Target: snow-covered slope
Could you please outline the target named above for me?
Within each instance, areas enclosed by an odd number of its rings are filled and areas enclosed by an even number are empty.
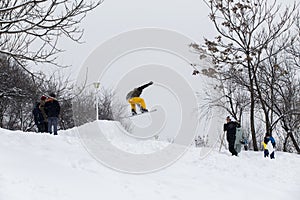
[[[150,174],[136,175],[121,173],[108,168],[102,165],[91,157],[82,145],[74,129],[67,131],[60,131],[57,137],[47,134],[25,133],[18,131],[11,131],[0,129],[0,200],[80,200],[85,199],[92,200],[97,199],[147,200],[162,199],[167,200],[172,199],[176,200],[201,199],[244,199],[266,199],[279,200],[284,199],[293,200],[300,199],[300,156],[276,151],[276,160],[264,159],[262,152],[242,152],[239,157],[231,157],[226,151],[222,152],[213,151],[203,159],[199,159],[199,149],[191,147],[185,155],[170,167]],[[144,148],[142,143],[122,139],[120,133],[118,137],[112,136],[114,143],[124,147]],[[161,148],[164,144],[153,141],[143,141],[147,150]],[[109,129],[116,125],[112,122],[100,121],[99,125]]]

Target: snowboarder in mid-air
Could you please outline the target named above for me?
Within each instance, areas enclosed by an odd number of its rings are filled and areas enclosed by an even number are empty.
[[[131,106],[132,115],[136,115],[137,114],[136,109],[136,105],[139,105],[141,113],[148,112],[144,99],[140,97],[141,94],[143,90],[144,89],[149,86],[153,84],[152,80],[151,82],[148,83],[137,88],[135,88],[126,95],[126,99],[129,103]]]

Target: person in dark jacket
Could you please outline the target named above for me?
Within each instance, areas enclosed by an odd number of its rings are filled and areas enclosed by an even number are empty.
[[[44,118],[40,109],[39,110],[40,102],[36,102],[36,103],[32,112],[33,114],[35,125],[37,126],[38,130],[38,132],[45,132],[46,130],[46,128],[44,122]]]
[[[235,143],[236,135],[236,128],[239,127],[239,124],[240,123],[231,121],[230,117],[228,116],[226,119],[227,123],[223,125],[225,126],[224,127],[223,130],[227,132],[227,139],[229,146],[229,150],[231,154],[232,152],[232,156],[237,156],[238,154],[234,147]]]
[[[60,107],[59,102],[55,99],[56,95],[53,93],[51,93],[49,98],[46,101],[44,109],[47,116],[48,122],[48,131],[51,135],[52,133],[52,126],[53,128],[54,135],[57,135],[57,131],[58,119],[60,112]]]
[[[149,86],[153,84],[152,80],[151,82],[148,83],[137,88],[135,88],[126,95],[126,99],[129,103],[131,106],[132,115],[136,115],[137,114],[136,109],[136,105],[138,105],[140,106],[140,110],[142,113],[147,112],[148,112],[144,99],[139,96],[142,94],[143,89],[144,89]]]
[[[43,116],[43,122],[44,128],[42,132],[47,132],[48,130],[48,121],[47,116],[45,112],[45,109],[44,109],[47,97],[43,95],[41,98],[39,106],[39,108]]]

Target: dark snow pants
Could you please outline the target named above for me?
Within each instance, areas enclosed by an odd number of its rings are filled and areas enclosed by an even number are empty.
[[[52,133],[52,125],[53,127],[54,135],[57,135],[58,118],[56,117],[49,117],[48,120],[48,131],[51,135]]]
[[[275,155],[274,151],[270,154],[269,153],[268,149],[265,149],[264,152],[264,157],[268,157],[270,155],[270,159],[275,159]]]
[[[227,140],[229,144],[229,150],[231,154],[232,152],[232,157],[234,155],[235,156],[239,155],[238,154],[234,147],[235,143],[235,136],[233,137],[234,136],[229,137],[231,136],[227,137]]]

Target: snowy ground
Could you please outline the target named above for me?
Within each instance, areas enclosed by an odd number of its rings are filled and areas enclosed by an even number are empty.
[[[180,160],[170,167],[154,173],[142,175],[136,175],[121,173],[105,167],[95,160],[88,154],[73,130],[59,132],[59,137],[46,134],[26,133],[15,131],[14,132],[0,129],[0,200],[79,200],[86,199],[91,200],[98,199],[147,200],[162,199],[166,200],[209,199],[244,199],[266,199],[279,200],[283,199],[292,200],[300,199],[300,155],[276,152],[276,160],[264,159],[261,152],[242,152],[239,157],[231,157],[226,151],[219,153],[215,150],[204,159],[199,159],[199,149],[191,148]],[[159,146],[156,142],[152,141],[154,147]]]

